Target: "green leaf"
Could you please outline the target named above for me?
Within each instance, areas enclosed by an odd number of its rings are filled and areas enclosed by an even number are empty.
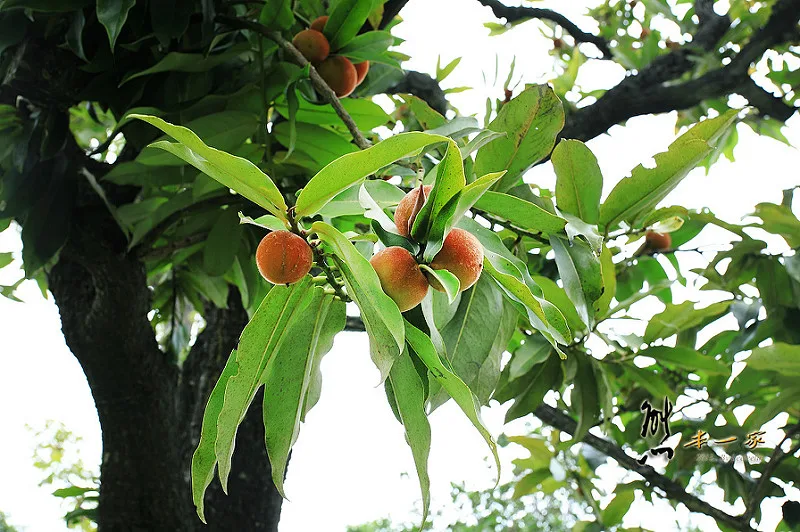
[[[357,99],[347,98],[341,100],[341,104],[361,130],[369,130],[387,123],[392,119],[380,106],[370,100],[361,98]],[[317,105],[300,98],[296,118],[298,122],[320,125],[339,126],[343,124],[340,118],[330,105]],[[275,103],[276,110],[284,117],[288,117],[288,105],[284,98]]]
[[[446,153],[437,167],[436,180],[422,208],[416,218],[410,234],[419,242],[427,241],[433,225],[438,222],[441,228],[448,225],[457,207],[457,198],[449,210],[445,208],[451,199],[463,189],[466,183],[463,165],[458,147],[454,141],[448,138],[448,144]],[[439,250],[431,246],[430,250],[426,249],[425,260],[431,260]],[[444,231],[440,236],[444,239]],[[445,219],[439,220],[440,216]],[[447,215],[443,214],[447,210]]]
[[[552,337],[559,343],[566,345],[570,343],[571,333],[564,317],[555,305],[539,296],[533,294],[530,287],[523,281],[522,275],[513,263],[503,257],[485,249],[484,266],[485,270],[493,277],[504,290],[507,295],[524,306],[532,325],[544,334]]]
[[[296,123],[296,130],[297,137],[296,148],[309,156],[321,166],[329,164],[344,154],[355,152],[359,149],[346,138],[327,128],[308,123]],[[283,145],[289,148],[292,144],[290,123],[288,121],[277,124],[273,131],[276,139]]]
[[[671,144],[667,151],[654,156],[656,164],[655,168],[645,168],[642,164],[633,169],[630,177],[621,180],[612,190],[601,207],[599,224],[605,233],[622,221],[633,223],[641,213],[649,213],[692,169],[714,150],[715,141],[733,125],[737,117],[737,111],[733,110],[713,119],[709,119],[695,125]]]
[[[755,215],[763,220],[761,228],[770,233],[782,236],[790,247],[795,248],[800,247],[800,221],[789,208],[783,205],[778,205],[770,203],[761,203],[756,206]]]
[[[366,61],[391,63],[391,61],[387,61],[386,51],[394,44],[395,39],[389,32],[383,31],[371,31],[356,36],[336,53],[342,55],[350,59],[355,63]]]
[[[730,368],[712,357],[700,354],[695,350],[690,348],[679,346],[674,347],[662,346],[655,346],[638,352],[639,355],[652,357],[657,361],[675,365],[684,368],[695,371],[702,371],[711,374],[717,374],[726,375],[730,374]]]
[[[392,367],[387,381],[391,387],[400,420],[404,427],[406,440],[412,451],[419,479],[423,502],[422,528],[427,518],[430,501],[430,482],[428,472],[428,461],[431,444],[431,431],[425,408],[426,392],[425,387],[410,355],[408,349],[404,349],[401,355],[395,362]]]
[[[566,319],[569,326],[573,333],[586,330],[586,325],[582,320],[576,308],[575,304],[570,298],[565,290],[550,278],[542,276],[535,275],[531,278],[541,289],[545,299],[555,305],[559,309]]]
[[[393,220],[384,212],[383,207],[374,200],[363,182],[358,191],[359,201],[364,211],[363,216],[376,222],[380,225],[383,230],[390,232],[395,233],[397,229]]]
[[[62,498],[75,497],[81,496],[87,493],[92,492],[98,492],[98,486],[91,487],[69,486],[69,487],[58,489],[53,492],[54,496]]]
[[[253,225],[267,229],[271,231],[284,230],[289,229],[289,226],[275,216],[269,215],[264,215],[254,219],[239,212],[238,215],[240,224],[248,224]]]
[[[436,75],[436,80],[441,83],[458,65],[462,58],[460,57],[454,59],[449,63],[443,67],[440,66],[441,55],[437,58]]]
[[[557,135],[564,125],[564,113],[560,100],[548,85],[533,85],[527,87],[524,91],[501,108],[496,118],[486,128],[496,132],[507,132],[507,137],[497,139],[481,148],[477,153],[475,164],[475,173],[479,175],[506,170],[509,172],[493,187],[499,191],[504,192],[511,188],[521,180],[523,173],[550,153],[554,146]]]
[[[250,161],[229,154],[208,146],[195,134],[187,128],[170,124],[159,118],[145,115],[130,115],[160,129],[177,140],[180,144],[161,141],[150,145],[166,150],[191,164],[211,177],[262,207],[280,219],[285,221],[287,207],[282,195],[271,179]]]
[[[487,278],[480,278],[475,285],[461,294],[461,299],[454,315],[441,332],[447,359],[454,373],[460,377],[475,394],[481,404],[486,404],[500,373],[499,355],[504,351],[510,337],[507,324],[509,317],[504,314],[504,304],[502,295],[491,280]],[[433,409],[444,403],[448,397],[444,391],[432,392],[431,404]],[[494,382],[479,384],[480,377]],[[493,349],[498,338],[497,344],[504,344],[501,349]]]
[[[574,441],[580,441],[597,421],[600,413],[600,407],[598,391],[598,377],[595,372],[595,361],[589,354],[576,354],[575,358],[577,369],[571,394],[573,410],[578,411],[578,423],[575,431],[572,436]]]
[[[336,4],[324,28],[324,34],[328,39],[331,47],[331,51],[337,51],[352,40],[366,21],[372,9],[372,0],[339,0]]]
[[[444,289],[450,303],[452,304],[455,300],[460,290],[460,283],[457,277],[446,269],[442,269],[436,270],[425,264],[421,264],[420,268],[426,272],[430,276],[434,277]]]
[[[583,322],[591,329],[593,325],[594,311],[593,304],[602,294],[602,278],[600,261],[585,241],[576,238],[571,244],[563,237],[552,235],[550,240],[558,270],[566,292],[574,304]]]
[[[514,196],[502,193],[489,191],[483,194],[475,204],[476,208],[510,222],[520,228],[531,232],[551,234],[562,231],[566,225],[567,221],[560,217],[552,214],[537,205]]]
[[[320,216],[331,218],[353,215],[363,215],[364,211],[360,198],[360,187],[352,186],[336,196],[319,211]],[[373,179],[364,182],[364,186],[372,199],[383,209],[396,206],[405,195],[404,191],[386,181]]]
[[[241,227],[238,214],[235,210],[229,208],[222,212],[209,233],[203,252],[203,270],[211,276],[223,275],[232,266],[239,247],[241,235]]]
[[[602,513],[602,522],[604,527],[613,527],[620,524],[630,508],[635,498],[635,492],[632,490],[627,490],[616,494],[614,498],[610,501]]]
[[[778,342],[770,346],[753,349],[752,354],[746,360],[747,366],[757,369],[775,371],[783,375],[791,375],[795,376],[800,375],[800,346]]]
[[[97,0],[97,5],[96,9],[98,21],[105,27],[109,40],[111,50],[113,51],[117,39],[127,19],[129,10],[136,4],[135,0]]]
[[[358,305],[370,340],[371,357],[381,373],[381,383],[385,380],[394,362],[401,353],[404,343],[404,324],[402,315],[393,300],[383,292],[377,274],[368,261],[348,240],[343,234],[333,227],[323,222],[315,222],[311,229],[335,252],[333,257],[342,274],[348,294]]]
[[[714,319],[726,311],[730,305],[732,301],[725,301],[711,304],[703,308],[695,308],[694,303],[687,301],[676,305],[670,304],[666,306],[665,310],[653,317],[648,324],[643,339],[645,343],[650,343],[660,338],[666,338],[687,329],[697,326],[709,319]]]
[[[259,122],[258,116],[250,112],[238,111],[222,111],[222,112],[205,115],[191,121],[184,126],[195,134],[207,145],[223,152],[231,152],[237,149],[251,136],[256,132]],[[158,167],[165,166],[184,166],[187,162],[161,150],[150,147],[145,147],[136,158],[135,163]],[[161,136],[157,141],[168,140],[168,136]]]
[[[311,216],[317,213],[335,196],[380,169],[398,160],[411,155],[430,144],[450,141],[447,137],[417,132],[410,132],[393,136],[369,148],[342,156],[328,164],[309,181],[298,197],[295,210],[299,216]]]
[[[292,0],[266,0],[259,16],[259,22],[271,29],[288,30],[294,22],[294,14],[292,8],[293,3]]]
[[[333,296],[324,294],[322,287],[315,287],[304,319],[295,321],[288,330],[287,338],[275,355],[272,363],[268,365],[262,378],[265,386],[263,402],[263,412],[265,431],[265,443],[272,471],[272,480],[279,493],[285,497],[283,482],[290,451],[299,433],[301,419],[304,413],[304,402],[313,377],[314,361],[325,353],[320,348],[330,349],[334,336],[344,328],[346,319],[344,302],[334,301]]]
[[[494,457],[497,470],[497,481],[499,484],[500,472],[500,462],[495,441],[485,426],[480,416],[480,405],[477,399],[464,382],[444,365],[438,355],[429,337],[407,321],[405,322],[406,338],[409,346],[423,362],[437,381],[447,392],[470,420],[486,442]]]
[[[516,395],[514,403],[507,412],[505,418],[506,423],[531,413],[543,402],[544,395],[552,389],[557,391],[560,387],[563,379],[562,363],[559,358],[554,356],[550,356],[543,362],[534,366],[524,379],[519,379],[520,382],[524,383],[524,387],[520,393]]]
[[[664,397],[669,397],[674,403],[677,398],[678,394],[674,387],[667,384],[664,379],[663,375],[657,374],[650,368],[639,368],[629,364],[625,366],[625,372],[631,375],[632,380],[650,392],[654,398],[660,399]]]
[[[595,156],[584,143],[576,140],[562,140],[553,151],[551,158],[556,176],[556,197],[558,206],[560,210],[577,216],[586,223],[597,224],[599,217],[599,209],[603,183],[602,175]]]
[[[599,316],[603,316],[609,309],[611,303],[616,293],[616,269],[611,252],[607,246],[603,245],[600,255],[600,262],[602,281],[602,295],[594,302],[594,309]]]
[[[447,121],[440,113],[430,107],[427,102],[418,97],[409,94],[400,96],[403,101],[408,105],[411,111],[417,119],[421,126],[426,130],[434,129],[445,125]]]
[[[287,339],[294,343],[297,339],[288,334],[295,322],[308,320],[306,310],[313,295],[313,286],[309,275],[299,282],[290,286],[274,286],[268,293],[242,333],[235,353],[237,371],[228,380],[225,390],[223,405],[217,420],[217,435],[214,447],[219,467],[219,476],[223,489],[227,494],[227,482],[231,467],[231,461],[237,429],[262,382],[263,376]]]
[[[13,260],[13,254],[10,252],[4,252],[0,253],[0,269],[1,269],[9,265]]]
[[[204,509],[204,495],[213,478],[217,462],[215,447],[218,432],[217,427],[217,421],[223,406],[225,391],[229,379],[238,372],[237,353],[235,349],[231,354],[220,376],[211,393],[204,412],[201,430],[200,440],[192,458],[191,469],[191,476],[193,500],[199,517],[205,524]]]
[[[466,185],[462,190],[456,211],[453,216],[454,220],[458,221],[481,197],[485,192],[505,174],[505,171],[487,174]]]
[[[213,55],[208,55],[196,53],[170,52],[156,64],[142,71],[128,73],[120,83],[120,87],[130,81],[139,77],[165,72],[187,72],[194,73],[205,72],[245,53],[249,53],[250,45],[246,42],[234,46],[222,53]]]

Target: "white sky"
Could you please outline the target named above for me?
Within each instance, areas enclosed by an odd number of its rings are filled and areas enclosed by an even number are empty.
[[[284,503],[280,529],[285,532],[306,530],[343,531],[345,526],[390,516],[404,521],[420,499],[411,456],[400,427],[387,405],[382,387],[375,387],[379,375],[369,360],[365,334],[341,333],[323,363],[324,384],[322,398],[302,428],[289,465],[286,490],[290,500]],[[41,475],[31,464],[32,438],[25,425],[42,426],[46,420],[59,420],[84,441],[82,451],[85,462],[98,464],[101,450],[99,425],[86,379],[62,338],[57,308],[51,298],[44,301],[34,283],[25,283],[20,291],[25,305],[0,298],[0,420],[0,470],[5,481],[0,484],[0,511],[7,512],[10,523],[24,530],[65,530],[59,501],[47,489],[36,487]],[[549,80],[552,62],[546,51],[548,43],[531,22],[491,39],[482,23],[495,20],[489,10],[470,0],[412,0],[403,11],[404,22],[395,33],[407,40],[399,49],[412,57],[407,67],[434,74],[438,54],[444,64],[461,55],[465,58],[445,82],[444,87],[471,86],[476,89],[451,96],[451,100],[462,113],[482,115],[486,96],[501,97],[509,63],[517,55],[516,73],[528,82]],[[756,202],[780,202],[782,189],[797,185],[798,152],[771,139],[758,137],[741,125],[735,165],[722,160],[707,177],[702,170],[695,171],[664,201],[694,208],[707,206],[722,218],[735,223],[752,210]],[[450,482],[465,482],[470,490],[492,487],[495,473],[487,460],[485,444],[451,403],[432,415],[433,445],[430,461],[434,511],[447,508]],[[674,138],[675,114],[638,118],[589,143],[605,175],[606,192],[637,164],[665,149]],[[583,69],[578,82],[587,88],[611,87],[623,73],[603,62],[592,62]],[[493,434],[522,434],[530,417],[503,428],[504,408],[496,405],[484,410],[484,418]],[[580,15],[595,1],[539,2],[536,6],[555,7],[590,31],[593,23]],[[668,516],[638,501],[625,526],[646,525]],[[555,179],[548,164],[531,171],[528,181],[552,187]],[[19,236],[12,230],[0,234],[0,251],[20,250]],[[520,454],[514,448],[502,449],[505,481],[511,475],[510,459]],[[795,116],[785,132],[794,145],[800,144],[800,127]],[[697,244],[718,244],[725,234],[706,230]],[[501,69],[497,87],[484,87],[482,72],[493,80],[496,55]],[[14,265],[0,271],[0,282],[7,284],[17,279]],[[713,530],[713,521],[700,519],[694,522]]]

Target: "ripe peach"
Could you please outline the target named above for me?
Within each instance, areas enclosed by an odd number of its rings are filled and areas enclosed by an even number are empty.
[[[671,248],[672,243],[670,234],[666,233],[660,233],[653,231],[648,231],[645,236],[645,244],[648,249],[655,251],[665,251]]]
[[[322,62],[329,56],[330,50],[330,46],[328,40],[321,32],[311,29],[299,31],[292,40],[293,45],[298,49],[307,60],[313,64],[318,64]]]
[[[350,60],[342,56],[331,56],[320,64],[317,68],[318,73],[339,98],[346,97],[355,89],[357,82],[357,71]]]
[[[384,291],[397,305],[402,313],[417,306],[424,298],[428,290],[428,281],[414,258],[405,248],[393,246],[382,250],[375,254],[370,261],[378,276]]]
[[[399,233],[407,238],[411,231],[416,215],[432,189],[432,185],[425,185],[423,188],[423,199],[419,202],[419,187],[414,189],[405,195],[400,201],[394,215],[394,221]]]
[[[354,64],[357,74],[357,85],[361,84],[365,78],[368,72],[370,64],[368,60],[363,62]]]
[[[325,26],[329,18],[327,15],[325,16],[321,16],[315,19],[310,25],[310,29],[318,31],[323,32]]]
[[[261,275],[268,281],[274,284],[291,284],[300,280],[310,271],[313,261],[312,250],[306,241],[299,236],[285,230],[278,230],[267,234],[258,245],[256,252],[256,262]]]
[[[450,231],[444,241],[442,248],[430,263],[430,267],[434,269],[446,269],[455,275],[460,280],[460,291],[464,291],[473,285],[478,279],[482,271],[484,254],[482,245],[476,237],[467,231],[456,228]],[[444,291],[440,283],[432,277],[428,280],[435,290]]]

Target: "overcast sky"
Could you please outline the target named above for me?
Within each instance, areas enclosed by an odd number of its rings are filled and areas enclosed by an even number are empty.
[[[370,362],[365,334],[342,333],[323,362],[323,396],[303,426],[289,466],[281,531],[343,531],[345,526],[389,516],[406,520],[420,497],[410,451],[377,383],[379,374]],[[51,298],[44,301],[34,283],[24,283],[20,291],[25,305],[0,298],[0,403],[2,426],[0,441],[0,510],[8,514],[10,523],[27,530],[64,530],[63,510],[48,489],[36,487],[41,473],[31,465],[32,439],[24,425],[42,426],[46,420],[58,420],[83,439],[82,451],[85,462],[98,465],[101,451],[99,425],[86,379],[61,336],[57,307]],[[486,96],[502,97],[502,82],[515,55],[517,76],[525,82],[542,82],[552,77],[548,41],[540,36],[534,21],[497,37],[489,37],[482,23],[495,20],[489,10],[470,0],[411,0],[402,13],[404,21],[394,32],[407,40],[399,49],[412,57],[407,68],[434,74],[438,55],[444,63],[463,55],[465,59],[444,83],[444,87],[471,86],[475,89],[450,97],[461,113],[482,116]],[[781,190],[797,184],[798,152],[771,139],[758,137],[739,125],[740,143],[736,150],[736,164],[720,161],[708,175],[696,170],[663,202],[695,208],[707,206],[723,219],[737,223],[761,201],[781,202]],[[430,459],[434,511],[447,508],[450,482],[464,482],[472,490],[492,487],[495,472],[486,459],[485,443],[451,403],[432,414],[433,446]],[[675,114],[638,118],[589,143],[598,158],[608,190],[634,166],[666,148],[675,137]],[[588,89],[612,87],[624,73],[604,61],[586,64],[577,82]],[[531,417],[503,427],[504,407],[495,405],[484,410],[484,418],[493,434],[522,434]],[[594,30],[592,21],[580,15],[597,2],[573,0],[569,2],[540,2],[536,5],[556,7],[588,30]],[[625,526],[652,525],[656,513],[643,502],[626,518]],[[541,165],[528,174],[527,181],[550,187],[555,182],[550,165]],[[0,234],[0,251],[20,251],[19,235],[12,229]],[[712,246],[727,235],[707,230],[697,243]],[[795,146],[800,140],[800,127],[795,116],[785,132]],[[14,282],[18,273],[12,265],[0,271],[0,284]],[[503,448],[504,480],[511,474],[510,461],[518,451]],[[496,59],[501,68],[498,86],[485,86],[483,72],[490,81],[494,78]],[[700,298],[696,292],[683,291],[676,300]],[[700,518],[694,522],[713,530],[713,520]],[[660,311],[658,304],[649,304],[645,313]],[[777,240],[771,246],[777,252],[786,248]]]

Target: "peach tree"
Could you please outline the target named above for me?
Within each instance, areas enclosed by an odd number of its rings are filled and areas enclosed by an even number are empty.
[[[403,69],[393,29],[406,2],[373,0],[158,3],[129,0],[7,0],[0,5],[0,212],[2,228],[21,227],[23,279],[1,291],[12,300],[18,283],[30,278],[56,298],[67,343],[83,367],[97,404],[105,446],[98,508],[85,510],[104,528],[200,528],[191,508],[214,529],[277,527],[287,463],[303,422],[322,394],[321,360],[342,330],[364,330],[390,408],[403,427],[420,485],[424,525],[430,504],[431,412],[451,399],[485,442],[499,475],[498,437],[483,424],[480,409],[490,401],[511,402],[506,421],[532,414],[543,422],[532,434],[505,436],[499,442],[521,445],[532,454],[515,462],[514,496],[567,490],[591,509],[580,525],[587,529],[618,528],[638,492],[705,514],[726,530],[749,530],[760,524],[762,499],[796,495],[798,415],[800,269],[792,250],[800,246],[800,222],[792,211],[792,189],[778,203],[754,206],[758,224],[738,224],[669,203],[669,193],[697,166],[709,167],[723,154],[731,159],[741,126],[781,139],[780,127],[795,111],[797,1],[732,2],[727,13],[716,12],[712,2],[603,2],[589,12],[602,30],[590,34],[553,10],[477,0],[506,23],[486,23],[497,34],[533,19],[553,42],[552,83],[500,88],[487,102],[484,123],[453,110],[439,85],[459,63],[437,66],[436,78]],[[679,110],[677,139],[650,164],[636,166],[627,176],[605,176],[586,142],[631,116]],[[662,472],[645,463],[656,441],[642,429],[652,422],[644,403],[652,407],[703,402],[710,410],[699,418],[673,418],[672,434],[727,439],[761,460],[744,470],[726,462],[701,461],[680,441]],[[630,74],[611,90],[586,92],[575,82],[587,57],[619,63]],[[729,243],[696,268],[677,258],[710,225],[730,233]],[[744,511],[723,509],[692,492],[698,475],[712,470],[727,502],[744,501]],[[673,301],[674,291],[690,281],[717,296],[709,305]],[[624,482],[601,488],[597,468],[609,458],[632,473]],[[748,446],[753,434],[774,418],[783,420],[783,430],[769,447]],[[767,254],[765,231],[783,239],[785,252]],[[549,166],[557,177],[552,190],[537,183],[537,172]],[[623,334],[620,319],[646,322],[642,334]],[[799,519],[791,500],[783,505],[785,528]],[[638,301],[662,305],[654,317],[638,314]],[[764,73],[780,94],[769,93],[753,80]],[[666,36],[673,26],[692,38],[679,43]],[[756,410],[742,421],[731,409],[748,405]],[[616,184],[603,197],[604,178]]]

